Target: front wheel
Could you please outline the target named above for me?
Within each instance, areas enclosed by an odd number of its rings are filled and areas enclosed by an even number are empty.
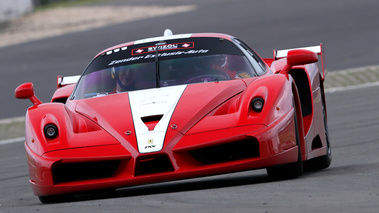
[[[56,203],[69,202],[73,200],[74,198],[74,196],[72,195],[52,195],[48,196],[38,196],[39,199],[42,203],[47,204],[52,203]]]
[[[301,156],[301,153],[300,140],[297,121],[296,111],[295,109],[294,115],[295,129],[296,139],[296,143],[298,147],[298,158],[296,162],[283,165],[279,166],[275,166],[267,168],[267,173],[270,179],[275,180],[279,180],[290,179],[298,177],[302,175],[303,171],[303,164]]]

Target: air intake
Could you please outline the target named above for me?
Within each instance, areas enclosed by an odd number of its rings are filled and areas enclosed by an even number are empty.
[[[69,163],[61,163],[54,166],[52,170],[54,181],[54,183],[61,183],[77,181],[97,179],[105,178],[113,176],[117,169],[120,163],[120,160],[113,160],[111,161],[103,161],[91,162]]]
[[[141,119],[147,127],[148,127],[149,131],[153,131],[155,127],[162,118],[163,116],[163,114],[158,114],[160,115],[155,115],[151,116],[141,117]]]
[[[175,171],[168,157],[164,155],[160,155],[162,156],[147,156],[141,157],[137,159],[135,175],[137,176],[144,175],[159,173]]]
[[[208,147],[189,151],[189,154],[194,158],[203,164],[207,165],[209,164],[213,164],[227,162],[244,159],[250,158],[259,157],[259,142],[254,139],[248,139],[244,140]]]

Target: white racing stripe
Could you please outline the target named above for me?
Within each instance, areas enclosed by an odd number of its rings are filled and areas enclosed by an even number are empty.
[[[137,139],[138,149],[140,153],[147,153],[160,151],[163,147],[164,140],[169,123],[175,108],[187,85],[181,85],[179,86],[165,87],[156,89],[152,89],[130,92],[129,97],[133,120]],[[159,121],[153,130],[149,130],[141,118],[146,117],[157,116],[161,115],[163,116]]]

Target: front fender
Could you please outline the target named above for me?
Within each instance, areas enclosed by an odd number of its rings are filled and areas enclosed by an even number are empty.
[[[71,112],[61,103],[46,103],[31,107],[27,110],[25,125],[25,144],[35,153],[41,156],[45,153],[53,151],[74,148],[93,146],[116,144],[120,144],[117,140],[95,123],[84,117],[75,113]],[[44,127],[48,124],[55,124],[58,128],[58,137],[51,139],[46,138],[44,134]]]
[[[269,75],[257,79],[249,84],[245,92],[241,98],[240,113],[240,121],[244,123],[251,124],[251,123],[258,124],[270,125],[289,112],[293,107],[292,83],[293,79],[289,76],[281,75]],[[263,108],[261,112],[255,112],[252,108],[250,103],[255,97],[259,97],[264,99],[264,104]]]
[[[250,83],[245,91],[237,95],[215,109],[201,120],[194,126],[191,129],[187,134],[192,134],[220,129],[227,129],[233,127],[252,125],[256,125],[269,126],[287,114],[293,107],[293,98],[291,85],[293,80],[289,75],[288,79],[285,75],[268,75],[268,76],[258,78],[250,82]],[[261,112],[255,112],[250,105],[251,101],[257,97],[264,98],[264,106]]]

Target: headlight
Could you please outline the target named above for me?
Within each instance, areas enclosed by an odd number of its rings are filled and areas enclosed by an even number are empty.
[[[259,97],[258,98],[254,98],[251,102],[251,106],[253,110],[257,112],[261,112],[263,108],[264,104],[264,99]]]
[[[51,139],[53,139],[58,136],[58,129],[56,125],[52,124],[47,124],[44,128],[44,133],[46,138]]]

